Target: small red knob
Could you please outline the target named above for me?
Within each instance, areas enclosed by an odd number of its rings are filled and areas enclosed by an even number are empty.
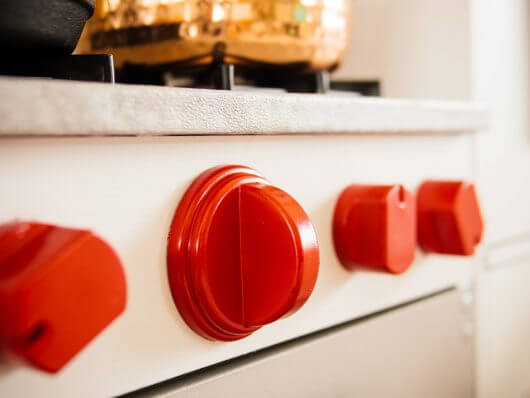
[[[472,255],[476,246],[481,240],[483,232],[483,224],[480,209],[473,184],[462,181],[426,181],[420,187],[417,194],[418,228],[418,243],[424,251],[446,254],[465,255]]]
[[[341,193],[335,209],[333,225],[333,234],[335,247],[339,260],[345,268],[351,270],[358,266],[365,266],[382,269],[392,273],[402,273],[413,263],[415,250],[416,222],[415,204],[413,195],[402,186],[398,185],[382,186],[360,185],[351,185]]]
[[[228,341],[246,337],[260,327],[296,310],[303,305],[311,293],[316,281],[319,264],[319,255],[315,233],[309,218],[300,206],[291,196],[274,186],[252,169],[240,166],[225,166],[206,171],[193,182],[179,204],[171,226],[168,245],[168,274],[171,291],[177,308],[190,327],[205,338]]]
[[[70,229],[38,223],[16,222],[0,226],[0,345],[38,368],[50,372],[58,371],[125,309],[126,289],[123,269],[115,252],[104,242],[89,231]]]

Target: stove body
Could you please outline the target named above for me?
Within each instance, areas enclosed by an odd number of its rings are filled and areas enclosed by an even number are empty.
[[[135,394],[169,393],[191,397],[190,384],[217,380],[209,390],[197,390],[202,395],[222,388],[244,397],[250,387],[265,394],[269,386],[281,396],[278,370],[292,373],[293,389],[318,397],[323,390],[303,387],[309,358],[314,358],[314,371],[319,374],[330,372],[321,382],[331,395],[343,394],[347,385],[355,391],[377,394],[376,384],[388,361],[410,367],[411,371],[447,369],[437,382],[454,387],[457,396],[468,396],[473,389],[472,319],[468,301],[462,300],[473,279],[473,258],[424,254],[417,250],[413,266],[402,276],[362,269],[349,272],[340,265],[334,250],[331,231],[334,207],[340,192],[351,183],[401,183],[413,191],[426,178],[473,180],[473,134],[483,128],[483,111],[465,104],[360,99],[350,96],[225,92],[203,90],[3,79],[1,84],[12,100],[0,108],[4,123],[0,133],[0,183],[2,187],[0,221],[22,219],[93,230],[114,248],[123,262],[128,287],[127,310],[55,376],[5,361],[0,371],[0,391],[10,396],[114,396],[141,390]],[[315,227],[320,249],[320,270],[313,294],[297,313],[266,326],[244,339],[230,343],[209,341],[195,334],[180,317],[170,294],[166,266],[167,237],[173,214],[188,185],[204,170],[229,163],[253,167],[300,202]],[[400,383],[397,370],[386,385],[400,387],[400,394],[412,396],[428,388],[424,376],[412,383]],[[333,370],[348,365],[357,377],[348,382],[335,383]],[[176,384],[163,384],[161,389],[141,389],[176,378]],[[247,389],[234,389],[248,377]],[[366,366],[366,380],[357,371]],[[345,380],[345,373],[337,372],[337,380]],[[451,368],[449,362],[469,365]],[[247,375],[249,365],[258,376]],[[227,375],[242,372],[240,378]]]

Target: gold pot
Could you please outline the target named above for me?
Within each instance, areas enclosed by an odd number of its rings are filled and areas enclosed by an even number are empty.
[[[273,65],[297,66],[312,70],[331,69],[341,61],[347,47],[349,26],[350,0],[97,0],[95,14],[87,25],[78,47],[77,53],[112,53],[118,68],[126,64],[156,65],[178,62],[193,64],[206,64],[221,60],[228,63],[251,65],[255,63]]]

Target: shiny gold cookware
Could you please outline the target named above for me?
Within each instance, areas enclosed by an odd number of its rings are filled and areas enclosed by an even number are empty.
[[[350,0],[97,0],[95,16],[88,23],[78,49],[79,53],[113,53],[118,69],[125,64],[156,65],[179,62],[191,64],[207,64],[221,60],[227,63],[251,65],[258,64],[297,66],[312,70],[331,69],[340,62],[347,46]]]

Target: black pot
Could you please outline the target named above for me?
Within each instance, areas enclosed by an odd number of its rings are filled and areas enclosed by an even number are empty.
[[[26,53],[71,54],[76,46],[86,21],[92,16],[96,0],[0,0],[0,45],[3,52],[22,54]]]

